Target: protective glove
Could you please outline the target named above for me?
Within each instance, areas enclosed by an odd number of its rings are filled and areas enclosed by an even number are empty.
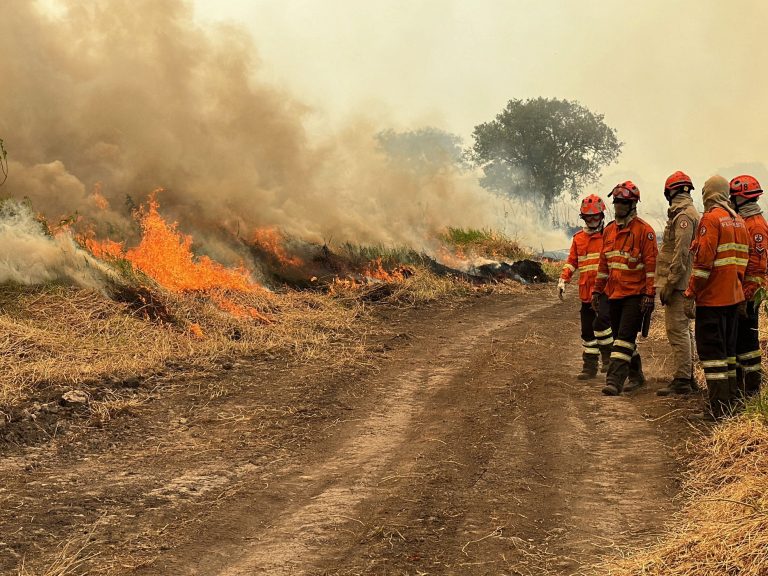
[[[684,303],[684,313],[687,318],[691,319],[695,319],[695,314],[696,308],[695,299],[686,295]]]
[[[644,315],[652,313],[655,307],[655,296],[645,295],[642,298],[640,306],[641,312]]]
[[[558,291],[558,295],[561,301],[562,300],[564,299],[565,287],[566,287],[565,280],[561,277],[558,281],[558,286],[557,284]]]
[[[738,316],[742,318],[746,318],[748,317],[747,306],[747,302],[746,300],[738,304],[737,308]]]
[[[600,293],[596,292],[595,291],[592,295],[591,306],[594,312],[597,314],[599,313],[600,303]]]
[[[662,306],[666,306],[674,291],[674,286],[668,283],[667,282],[662,289],[659,294],[660,302]]]

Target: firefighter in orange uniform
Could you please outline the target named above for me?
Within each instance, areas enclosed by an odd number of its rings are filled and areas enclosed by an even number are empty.
[[[599,259],[602,248],[605,211],[606,207],[602,199],[594,194],[582,199],[580,217],[584,222],[584,228],[574,235],[568,259],[561,274],[558,284],[559,295],[562,299],[566,284],[570,282],[575,271],[579,272],[579,296],[582,303],[580,311],[583,365],[581,373],[576,376],[580,380],[588,380],[597,376],[600,357],[602,357],[603,372],[607,370],[613,340],[610,323],[607,298],[603,295],[598,306],[598,312],[592,309],[592,294],[598,269]]]
[[[709,419],[718,419],[730,414],[736,406],[741,394],[737,383],[736,360],[737,326],[738,310],[745,301],[742,285],[749,256],[749,238],[744,220],[738,215],[729,202],[729,182],[717,174],[707,180],[702,190],[705,210],[700,221],[691,249],[693,253],[693,269],[686,295],[686,315],[690,318],[695,318],[695,337],[698,354],[705,374],[709,399],[709,410],[703,415]]]
[[[738,319],[736,350],[736,364],[738,384],[747,398],[760,392],[762,380],[761,351],[758,336],[758,309],[753,299],[757,289],[766,287],[766,277],[768,262],[768,253],[766,249],[768,241],[768,226],[757,201],[763,192],[759,183],[754,177],[747,175],[740,175],[730,181],[730,200],[745,223],[749,239],[749,254],[743,286],[746,305],[744,312]]]
[[[653,312],[655,296],[655,272],[658,249],[655,232],[651,226],[637,216],[636,207],[640,197],[639,188],[629,180],[616,186],[612,191],[615,220],[606,226],[603,236],[603,249],[600,256],[598,273],[592,297],[593,309],[598,309],[603,294],[608,298],[612,331],[614,339],[603,393],[612,396],[638,388],[645,383],[640,355],[637,350],[636,339],[645,315]]]

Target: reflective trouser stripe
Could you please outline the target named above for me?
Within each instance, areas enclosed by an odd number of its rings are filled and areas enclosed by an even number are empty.
[[[599,337],[597,338],[608,336],[612,336],[612,331],[610,327],[606,329],[601,331],[595,331],[595,336]]]
[[[701,364],[704,369],[715,367],[727,367],[728,363],[727,360],[710,360],[702,361]]]
[[[761,371],[762,369],[762,365],[758,363],[758,364],[746,366],[742,366],[741,368],[745,373],[748,372],[752,372]]]
[[[727,380],[729,376],[730,375],[726,372],[719,372],[715,373],[707,373],[705,376],[707,381],[714,380],[712,381],[723,380]]]
[[[635,344],[625,341],[619,339],[615,339],[614,341],[614,345],[617,346],[627,349],[633,352],[635,348]]]
[[[760,358],[762,354],[761,349],[753,351],[738,355],[737,359],[739,362],[751,359]]]
[[[632,357],[629,355],[620,352],[614,351],[613,351],[610,356],[611,359],[615,359],[620,360],[627,362],[630,362]]]
[[[598,339],[597,341],[599,345],[604,346],[610,345],[614,343],[614,339],[611,337],[603,339]]]

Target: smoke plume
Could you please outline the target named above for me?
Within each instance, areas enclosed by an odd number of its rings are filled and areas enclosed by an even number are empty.
[[[11,175],[4,189],[17,198],[28,197],[35,208],[52,220],[78,213],[101,238],[129,239],[137,233],[129,212],[159,186],[161,210],[203,245],[204,250],[225,263],[236,263],[241,257],[221,239],[234,235],[247,238],[259,226],[274,226],[311,241],[407,243],[420,248],[431,234],[446,226],[509,227],[525,241],[528,231],[513,224],[503,202],[478,186],[474,177],[462,176],[450,168],[417,175],[390,163],[377,147],[374,134],[382,128],[364,120],[353,121],[320,139],[309,137],[304,126],[311,111],[286,92],[259,80],[259,63],[253,39],[238,28],[223,25],[204,27],[194,21],[191,3],[183,0],[65,0],[54,16],[32,2],[14,2],[5,7],[0,24],[0,73],[6,89],[0,101],[0,133],[9,151]],[[558,246],[565,241],[556,234]]]

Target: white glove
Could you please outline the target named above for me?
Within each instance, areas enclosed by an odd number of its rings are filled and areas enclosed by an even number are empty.
[[[558,286],[557,284],[558,291],[558,295],[560,299],[563,299],[564,294],[566,285],[564,279],[560,278],[558,281]]]

